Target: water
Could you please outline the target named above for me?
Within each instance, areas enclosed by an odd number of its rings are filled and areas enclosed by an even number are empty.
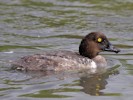
[[[104,99],[115,100],[132,100],[133,88],[133,32],[133,12],[133,0],[124,0],[126,1],[118,0],[57,0],[0,0],[0,100],[24,100],[43,99],[58,100],[62,99],[77,100],[82,100],[80,99],[89,100],[87,99],[96,100]],[[112,69],[100,75],[81,75],[74,73],[57,73],[49,72],[45,73],[37,72],[20,72],[9,70],[10,66],[9,62],[25,55],[33,54],[51,50],[65,50],[78,51],[78,46],[80,42],[82,37],[92,31],[100,31],[104,33],[109,37],[110,41],[121,49],[121,53],[117,54],[109,53],[102,53],[106,58],[113,61],[114,66],[112,66]]]

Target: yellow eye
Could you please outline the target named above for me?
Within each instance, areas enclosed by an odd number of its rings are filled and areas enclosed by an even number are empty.
[[[98,40],[98,42],[102,42],[102,38],[98,38],[97,42]]]

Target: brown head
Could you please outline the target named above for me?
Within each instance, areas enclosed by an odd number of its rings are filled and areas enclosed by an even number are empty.
[[[80,55],[87,57],[92,59],[92,58],[96,57],[99,53],[99,52],[104,51],[114,52],[116,53],[120,52],[120,50],[112,45],[104,34],[100,32],[92,32],[90,33],[83,38],[79,47],[79,51]]]

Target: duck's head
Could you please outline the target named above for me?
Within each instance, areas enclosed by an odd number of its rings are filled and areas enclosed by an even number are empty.
[[[79,51],[80,55],[90,58],[92,58],[96,57],[99,53],[99,52],[104,51],[113,52],[117,53],[121,51],[120,50],[112,45],[104,34],[100,32],[92,32],[90,33],[83,38],[79,47]]]

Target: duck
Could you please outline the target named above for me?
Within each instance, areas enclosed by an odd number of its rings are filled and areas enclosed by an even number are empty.
[[[36,54],[25,56],[19,59],[12,62],[12,68],[17,70],[34,71],[63,71],[74,70],[89,69],[95,71],[96,71],[96,69],[105,67],[107,66],[107,62],[105,58],[98,53],[105,51],[119,53],[120,51],[121,50],[111,44],[106,36],[101,32],[92,32],[83,37],[79,46],[79,52],[60,50],[56,51],[44,52],[41,54]]]

